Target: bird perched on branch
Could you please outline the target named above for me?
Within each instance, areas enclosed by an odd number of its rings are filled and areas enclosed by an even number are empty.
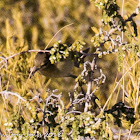
[[[38,52],[35,58],[34,62],[34,66],[32,71],[32,75],[33,74],[38,71],[41,74],[47,77],[48,78],[54,78],[65,77],[69,77],[76,78],[76,76],[71,74],[72,68],[73,70],[74,66],[79,68],[80,64],[84,63],[84,58],[87,56],[84,54],[87,54],[89,50],[89,48],[88,48],[83,51],[76,51],[76,49],[72,46],[68,47],[66,44],[56,43],[54,46],[47,49],[46,50],[50,51],[48,52]]]

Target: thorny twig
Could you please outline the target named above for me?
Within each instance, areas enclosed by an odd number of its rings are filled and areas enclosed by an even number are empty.
[[[12,95],[17,97],[18,99],[18,104],[20,99],[21,100],[25,102],[26,102],[26,100],[18,94],[13,92],[8,91],[4,90],[6,91],[1,91],[0,94],[5,95],[6,99],[8,95]]]
[[[92,86],[93,73],[95,68],[96,63],[96,59],[98,58],[94,57],[92,63],[90,63],[91,71],[91,75],[89,75],[89,77],[88,81],[89,79],[87,87],[86,97],[88,100],[88,97],[90,94]],[[87,112],[89,107],[89,103],[87,99],[86,101],[84,111],[85,112]],[[85,69],[85,68],[84,67],[84,69]]]
[[[47,50],[29,50],[25,51],[19,52],[8,57],[0,57],[0,58],[4,59],[0,61],[0,64],[4,62],[7,64],[7,61],[12,58],[18,55],[24,54],[24,53],[37,52],[51,52]],[[2,68],[1,66],[0,69]]]
[[[51,95],[46,98],[45,106],[43,112],[43,117],[42,124],[44,139],[45,137],[45,127],[44,129],[45,125],[45,120],[47,112],[48,113],[51,115],[53,115],[53,112],[49,111],[48,109],[47,111],[47,107],[52,106],[58,107],[62,109],[63,111],[64,107],[64,104],[62,100],[61,99],[61,94],[57,95],[53,93]],[[61,119],[62,123],[64,120],[63,116]],[[49,101],[53,100],[52,101],[52,102]],[[60,102],[60,104],[57,103]],[[61,104],[61,108],[60,106]]]

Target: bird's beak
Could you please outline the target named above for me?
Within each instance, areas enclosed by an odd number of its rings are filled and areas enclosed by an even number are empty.
[[[35,73],[36,72],[40,69],[35,66],[31,68],[30,67],[30,71],[29,78],[31,78]]]

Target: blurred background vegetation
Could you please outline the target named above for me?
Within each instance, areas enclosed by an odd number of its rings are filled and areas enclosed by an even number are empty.
[[[7,57],[13,54],[30,49],[44,49],[52,38],[60,29],[66,25],[73,23],[73,25],[65,28],[57,34],[49,46],[54,45],[52,44],[60,39],[62,43],[71,44],[76,40],[83,40],[86,44],[87,47],[90,47],[90,52],[94,52],[95,49],[91,41],[92,35],[93,37],[95,33],[91,27],[96,27],[97,31],[101,25],[101,19],[102,11],[95,6],[94,2],[90,2],[90,0],[48,0],[0,0],[0,14],[1,12],[0,21],[0,60],[3,60],[3,57]],[[71,92],[74,87],[75,80],[68,78],[64,78],[52,79],[51,81],[47,81],[45,77],[37,73],[30,79],[28,78],[29,74],[29,70],[33,65],[34,58],[37,53],[33,52],[16,56],[8,60],[8,65],[1,64],[0,75],[0,90],[2,91],[6,90],[14,92],[19,94],[23,97],[29,99],[36,95],[40,94],[44,99],[47,96],[46,89],[50,88],[51,90],[58,89],[60,94],[61,91],[67,106],[68,103],[68,92]],[[112,54],[108,56],[105,56],[97,62],[99,67],[103,68],[103,72],[107,78],[105,83],[101,87],[96,94],[100,101],[104,104],[112,90],[116,78],[121,78],[121,72],[118,73],[118,67],[116,55]],[[8,100],[6,96],[2,95],[0,98],[0,103],[1,107],[0,111],[1,117],[0,121],[2,125],[7,121],[9,114],[10,110],[19,109],[13,107],[16,102],[17,104],[17,97],[12,97]],[[138,4],[138,0],[127,0],[124,5],[124,16],[128,16],[134,11]],[[140,31],[139,28],[140,24],[139,15],[135,19],[138,26],[138,32]],[[82,69],[74,69],[74,72],[77,76]],[[119,6],[122,7],[122,1],[118,0]],[[5,127],[0,127],[1,131],[4,131]],[[25,118],[30,117],[26,114],[24,114]],[[88,57],[87,60],[92,60],[92,58]],[[21,107],[24,111],[25,106]]]

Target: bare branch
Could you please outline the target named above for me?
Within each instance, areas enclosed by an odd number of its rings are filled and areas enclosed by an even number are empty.
[[[4,90],[6,91],[1,91],[0,94],[7,96],[12,95],[17,97],[18,99],[24,101],[25,102],[27,101],[23,98],[17,93],[12,92],[8,91]],[[19,102],[19,101],[18,100],[18,102]]]

